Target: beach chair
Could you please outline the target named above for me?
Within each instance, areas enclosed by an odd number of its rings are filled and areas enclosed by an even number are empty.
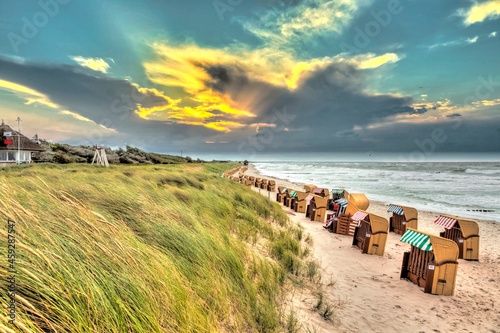
[[[276,190],[276,182],[273,180],[268,180],[268,186],[267,190],[271,192],[275,192]]]
[[[326,214],[327,198],[325,198],[318,196],[314,196],[314,194],[309,203],[308,208],[306,213],[306,217],[309,217],[311,221],[324,222]]]
[[[268,180],[266,179],[262,179],[261,183],[260,188],[264,190],[267,190],[268,184]]]
[[[278,191],[276,195],[276,201],[283,204],[284,202],[285,197],[287,192],[287,190],[286,188],[282,186],[278,186]]]
[[[352,245],[358,247],[364,253],[375,255],[383,256],[385,248],[389,226],[388,220],[380,216],[362,211],[357,211],[350,219],[354,221],[358,221],[358,224],[355,228]]]
[[[259,188],[260,188],[260,186],[262,182],[262,178],[256,178],[255,180],[254,187]]]
[[[423,289],[425,293],[448,296],[454,294],[456,279],[458,268],[458,246],[454,241],[409,228],[408,227],[405,233],[400,240],[411,245],[411,250],[404,253],[401,271],[400,278],[409,280]]]
[[[475,261],[479,260],[479,228],[477,223],[471,220],[468,220],[457,217],[445,215],[441,215],[433,222],[445,228],[445,230],[439,234],[440,236],[454,241],[458,245],[459,251],[459,259],[471,260]]]
[[[286,193],[284,200],[284,206],[288,207],[289,208],[293,208],[293,200],[296,196],[297,195],[295,190],[288,190]]]
[[[297,196],[295,198],[293,208],[294,211],[300,213],[305,213],[306,211],[307,203],[306,199],[308,196],[308,194],[306,192],[296,191]]]
[[[390,231],[402,235],[405,233],[407,227],[418,230],[418,213],[416,209],[409,207],[398,205],[390,204],[387,211],[393,213],[392,217],[390,217]]]

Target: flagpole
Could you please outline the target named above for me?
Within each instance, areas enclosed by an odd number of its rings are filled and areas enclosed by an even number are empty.
[[[20,158],[20,138],[21,140],[20,133],[20,124],[21,120],[19,116],[17,119],[18,125],[18,135],[17,133],[18,139],[18,151],[17,160],[17,164],[19,164],[21,163]]]

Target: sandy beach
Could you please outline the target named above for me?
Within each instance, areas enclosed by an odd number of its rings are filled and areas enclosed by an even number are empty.
[[[323,223],[310,221],[303,215],[284,207],[292,221],[300,225],[313,238],[312,253],[321,265],[322,275],[334,282],[332,286],[327,288],[329,299],[337,301],[336,320],[328,323],[310,310],[310,305],[305,298],[297,294],[293,302],[302,316],[309,314],[305,320],[320,332],[500,332],[500,223],[491,221],[478,221],[480,233],[480,261],[459,260],[455,291],[453,296],[439,296],[424,293],[418,286],[406,280],[401,280],[400,275],[403,253],[410,250],[410,245],[400,242],[401,235],[389,233],[383,257],[364,254],[352,245],[352,237],[327,232],[323,227]],[[432,223],[440,213],[419,211],[419,230],[438,235],[443,228]],[[276,185],[303,191],[303,185],[260,175],[251,164],[245,174],[276,180]],[[367,211],[388,218],[392,215],[387,212],[387,203],[370,201]],[[269,196],[274,201],[277,193],[260,190],[262,195]]]

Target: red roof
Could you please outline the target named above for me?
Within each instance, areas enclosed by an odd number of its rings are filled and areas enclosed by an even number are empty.
[[[456,219],[449,217],[445,216],[441,216],[433,222],[436,224],[442,226],[447,229],[449,229],[453,228],[453,227],[457,221]]]

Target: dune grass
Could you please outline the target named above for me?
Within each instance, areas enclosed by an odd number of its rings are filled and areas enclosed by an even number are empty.
[[[280,296],[287,274],[296,274],[300,266],[302,234],[288,224],[286,216],[278,205],[242,186],[220,176],[222,172],[234,166],[230,164],[129,166],[119,165],[106,169],[84,165],[55,165],[47,164],[0,169],[0,216],[4,221],[0,237],[7,239],[7,218],[16,221],[17,244],[16,255],[17,312],[16,327],[8,324],[6,282],[2,286],[1,299],[0,332],[279,332],[286,325],[280,318]],[[3,241],[0,250],[0,278],[5,282],[10,274],[7,270],[7,242]]]

